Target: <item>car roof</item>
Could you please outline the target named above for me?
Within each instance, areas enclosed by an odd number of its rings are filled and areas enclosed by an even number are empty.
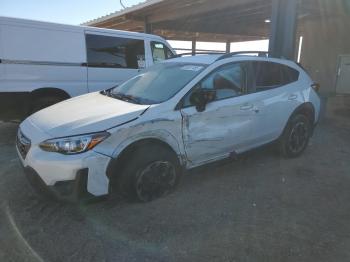
[[[221,55],[221,54],[216,55],[216,54],[212,55],[203,55],[187,56],[179,57],[167,60],[164,62],[173,62],[186,63],[205,64],[209,65],[210,64],[214,63]]]
[[[273,62],[282,64],[287,65],[294,68],[295,69],[300,70],[300,66],[295,63],[294,61],[286,59],[268,57],[258,56],[246,55],[240,54],[229,57],[225,57],[221,59],[218,59],[224,56],[222,55],[224,54],[212,54],[204,55],[198,54],[194,56],[185,56],[173,58],[168,60],[164,60],[164,62],[192,63],[197,64],[209,65],[213,64],[218,61],[225,61],[225,59],[228,63],[230,61],[245,60],[245,61],[250,60]]]

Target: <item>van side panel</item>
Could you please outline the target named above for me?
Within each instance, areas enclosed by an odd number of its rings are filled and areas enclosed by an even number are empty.
[[[82,30],[73,31],[53,28],[49,26],[32,26],[24,24],[4,24],[3,27],[4,42],[3,40],[4,55],[4,59],[37,61],[41,61],[81,63],[86,61],[84,39]]]
[[[6,64],[6,79],[0,88],[1,92],[31,92],[43,88],[54,88],[63,90],[71,97],[87,93],[86,76],[86,67],[76,66],[35,65],[21,64]]]
[[[71,96],[83,94],[87,92],[87,69],[83,64],[86,60],[84,35],[82,30],[77,31],[67,30],[62,30],[43,25],[34,26],[23,24],[2,24],[3,54],[1,58],[6,68],[6,77],[0,87],[0,92],[31,92],[38,89],[49,87],[61,89]]]
[[[26,99],[26,95],[19,93],[3,93],[5,85],[6,75],[6,66],[3,60],[4,55],[3,46],[3,38],[4,40],[3,32],[3,27],[0,20],[0,60],[1,58],[0,65],[0,120],[6,120],[17,119],[24,113],[26,109],[18,105],[22,105]],[[13,108],[16,110],[9,110],[9,108]],[[13,96],[15,96],[16,100],[13,99]]]

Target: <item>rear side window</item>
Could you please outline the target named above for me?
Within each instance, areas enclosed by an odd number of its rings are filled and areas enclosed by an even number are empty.
[[[296,70],[290,67],[282,65],[282,69],[284,78],[284,84],[287,84],[298,81],[299,77],[299,72]]]
[[[122,68],[135,69],[140,69],[145,67],[145,56],[144,41],[142,40],[108,36],[98,35],[94,35],[86,34],[87,56],[88,67]]]
[[[160,42],[152,41],[151,44],[152,55],[154,63],[160,62],[167,59],[174,57],[174,55],[173,53],[167,46]]]
[[[263,91],[271,89],[276,88],[289,84],[298,80],[299,76],[299,72],[296,70],[288,66],[272,62],[264,62],[258,61],[253,63],[253,67],[255,79],[255,92]]]

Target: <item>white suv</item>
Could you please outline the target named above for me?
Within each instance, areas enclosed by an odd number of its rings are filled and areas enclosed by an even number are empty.
[[[37,188],[64,199],[78,198],[87,194],[95,196],[105,195],[115,190],[133,199],[146,202],[167,194],[177,185],[183,169],[188,169],[211,162],[230,157],[271,142],[278,140],[282,154],[288,157],[297,157],[305,150],[319,117],[320,100],[314,89],[316,86],[304,70],[294,62],[269,57],[230,54],[226,55],[205,55],[175,58],[153,66],[121,85],[111,90],[84,95],[60,103],[38,112],[26,119],[20,126],[17,139],[17,149],[29,179]]]

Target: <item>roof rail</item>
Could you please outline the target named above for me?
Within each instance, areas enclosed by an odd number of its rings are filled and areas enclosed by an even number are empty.
[[[173,57],[174,58],[183,57],[181,56],[189,55],[193,56],[198,55],[224,55],[225,53],[224,51],[220,51],[214,52],[214,51],[212,52],[194,52],[196,53],[189,52],[178,54]]]
[[[217,59],[215,60],[218,61],[224,59],[229,58],[233,56],[239,55],[250,54],[257,54],[257,56],[262,57],[269,57],[270,52],[266,51],[241,51],[237,52],[233,52],[225,54],[221,56]]]

